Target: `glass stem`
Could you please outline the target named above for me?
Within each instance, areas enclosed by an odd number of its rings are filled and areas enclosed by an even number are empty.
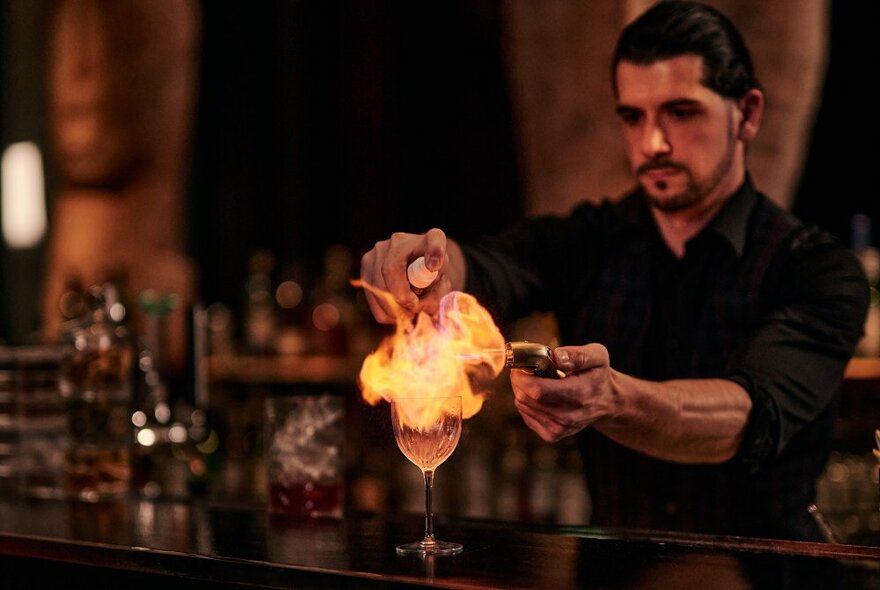
[[[432,544],[435,542],[434,535],[432,501],[434,470],[425,470],[423,473],[425,481],[425,503],[426,507],[425,522],[425,535],[424,544]]]

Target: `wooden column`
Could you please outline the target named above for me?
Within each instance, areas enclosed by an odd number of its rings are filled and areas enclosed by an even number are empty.
[[[69,282],[76,279],[86,286],[113,278],[128,292],[130,301],[145,289],[177,293],[181,303],[169,319],[169,337],[165,354],[171,370],[181,369],[186,352],[187,308],[195,293],[195,268],[185,254],[184,195],[189,158],[199,47],[199,4],[194,0],[127,0],[121,3],[98,0],[61,0],[56,4],[50,31],[50,79],[51,147],[57,164],[59,185],[52,212],[43,306],[44,329],[47,340],[57,339],[61,320],[58,304]]]

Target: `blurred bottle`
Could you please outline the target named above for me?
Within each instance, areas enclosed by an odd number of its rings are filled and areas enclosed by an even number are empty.
[[[61,315],[61,340],[65,342],[70,342],[74,331],[80,324],[88,320],[87,293],[81,279],[77,276],[72,276],[66,281],[65,289],[58,303],[59,311]]]
[[[492,482],[493,477],[492,460],[492,441],[484,433],[477,430],[472,430],[468,443],[468,452],[464,460],[463,480],[465,504],[464,509],[464,515],[471,518],[488,518],[492,516],[493,491]]]
[[[560,524],[574,524],[581,525],[589,523],[592,513],[592,503],[583,472],[580,453],[575,446],[565,452],[562,459],[562,469],[557,490],[558,494],[556,522]]]
[[[275,265],[275,258],[269,250],[259,250],[252,255],[249,262],[249,274],[245,287],[244,338],[247,351],[253,354],[269,354],[275,352],[277,325],[277,319],[272,275]]]
[[[866,357],[875,357],[880,356],[880,292],[878,288],[880,284],[880,251],[872,243],[872,221],[867,215],[859,213],[853,216],[851,224],[851,246],[862,266],[870,287],[870,303],[864,326],[864,334],[856,349],[856,355]]]
[[[130,421],[132,400],[132,344],[124,322],[126,310],[118,298],[116,288],[110,283],[90,289],[88,299],[89,316],[70,329],[68,336],[74,347],[62,362],[60,388],[65,407],[70,445],[65,455],[64,489],[68,496],[89,501],[125,496],[130,491],[132,426]]]
[[[495,511],[497,517],[503,520],[510,520],[527,521],[531,520],[530,493],[529,458],[522,430],[512,422],[511,427],[507,429],[500,454],[500,468],[498,477],[496,503]]]
[[[213,303],[206,308],[207,333],[206,352],[209,355],[223,356],[233,355],[235,351],[234,324],[233,315],[229,307],[221,303]]]
[[[172,422],[171,407],[167,383],[164,379],[162,361],[165,317],[176,305],[176,299],[173,294],[162,294],[152,290],[145,290],[139,294],[138,301],[143,318],[143,330],[137,342],[137,362],[135,376],[135,402],[131,420],[134,427],[133,470],[133,487],[141,496],[152,498],[171,495],[178,496],[185,494],[186,473],[175,462],[171,454],[169,432]]]
[[[172,294],[163,294],[148,290],[141,293],[139,303],[144,316],[144,332],[139,342],[136,378],[136,406],[131,419],[134,427],[133,474],[134,488],[142,496],[148,498],[184,498],[204,491],[207,486],[207,468],[206,457],[216,450],[216,442],[209,441],[213,433],[208,426],[207,416],[204,410],[188,402],[178,391],[176,396],[170,394],[162,363],[167,316],[176,306],[177,298]],[[202,341],[194,337],[193,342]]]
[[[538,444],[533,451],[530,463],[531,469],[530,509],[533,519],[539,522],[552,522],[556,519],[560,471],[557,464],[558,460],[558,453],[556,447],[548,444]]]
[[[275,291],[275,299],[278,311],[277,352],[282,355],[300,355],[307,354],[311,347],[310,336],[306,330],[308,313],[306,307],[304,274],[297,264],[284,268],[281,279]]]
[[[349,338],[354,316],[352,293],[349,282],[352,262],[352,255],[349,248],[340,244],[329,247],[324,255],[322,275],[314,286],[311,295],[311,321],[313,348],[316,353],[331,355],[347,355],[350,351]]]

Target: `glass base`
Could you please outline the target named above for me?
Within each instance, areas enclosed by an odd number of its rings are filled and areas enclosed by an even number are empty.
[[[398,555],[418,555],[422,556],[433,555],[452,555],[460,553],[463,548],[462,544],[437,540],[424,540],[396,546],[396,551]]]

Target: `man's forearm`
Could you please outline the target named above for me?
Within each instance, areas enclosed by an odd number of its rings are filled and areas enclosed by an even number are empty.
[[[593,424],[595,428],[620,444],[637,451],[660,459],[684,463],[719,463],[734,457],[742,440],[752,403],[748,393],[736,383],[723,379],[698,379],[657,382],[641,380],[615,371],[612,376],[621,401],[619,410],[614,416],[600,419]]]

